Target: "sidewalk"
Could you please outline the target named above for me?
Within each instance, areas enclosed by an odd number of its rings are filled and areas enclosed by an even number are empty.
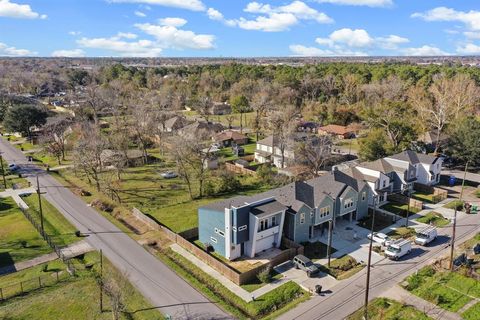
[[[29,194],[36,193],[36,190],[32,187],[28,187],[30,188],[16,189],[7,189],[2,192],[0,192],[0,198],[5,198],[12,197],[12,198],[19,207],[23,209],[28,209],[29,207],[28,206],[23,200],[20,196],[20,195],[25,194]]]
[[[3,275],[20,271],[26,269],[48,262],[58,259],[57,253],[53,252],[48,254],[47,254],[34,258],[30,260],[19,262],[13,265],[7,266],[0,268],[0,276]],[[60,250],[63,255],[68,259],[75,257],[93,250],[93,249],[84,239],[75,243]]]
[[[435,319],[462,320],[461,316],[455,313],[450,312],[435,305],[412,294],[406,290],[397,285],[392,287],[388,290],[383,293],[382,296],[396,300],[412,306],[421,311],[426,313],[430,317]]]

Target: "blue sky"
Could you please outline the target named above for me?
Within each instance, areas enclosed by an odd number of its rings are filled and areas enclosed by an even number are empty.
[[[148,57],[197,56],[213,57],[284,56],[394,55],[480,55],[480,4],[478,0],[278,0],[251,1],[237,0],[0,0],[0,56],[144,56]]]

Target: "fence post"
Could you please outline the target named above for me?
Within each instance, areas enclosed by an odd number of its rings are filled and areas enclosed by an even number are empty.
[[[43,288],[42,287],[41,277],[39,275],[38,280],[39,284],[39,288]]]
[[[24,293],[23,288],[23,282],[20,282],[20,287],[22,295]]]
[[[56,281],[59,282],[59,273],[60,272],[56,271]]]

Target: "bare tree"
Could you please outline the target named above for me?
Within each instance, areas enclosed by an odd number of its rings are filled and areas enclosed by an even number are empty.
[[[48,123],[43,127],[42,142],[47,144],[47,148],[54,153],[51,153],[55,155],[59,154],[58,160],[60,165],[60,160],[65,161],[67,140],[71,132],[70,126],[71,126],[73,122],[70,118],[65,116],[59,115],[54,118]]]
[[[296,146],[296,155],[298,156],[298,160],[306,165],[309,169],[312,175],[315,177],[319,176],[319,172],[325,164],[331,157],[331,151],[332,141],[330,137],[326,135],[322,136],[313,136],[308,138],[304,141],[298,142]]]
[[[114,270],[104,274],[108,274],[102,280],[102,288],[107,296],[108,296],[111,307],[113,320],[119,320],[122,313],[126,311],[126,302],[133,293],[132,287],[128,282],[126,274],[120,274]]]
[[[412,104],[419,109],[421,118],[426,125],[436,131],[436,135],[435,152],[438,152],[440,137],[447,125],[455,121],[463,114],[465,114],[474,107],[479,100],[479,90],[475,83],[469,76],[462,74],[456,74],[453,78],[449,78],[444,75],[437,76],[428,90],[419,84],[409,91],[409,97]]]
[[[92,183],[92,178],[95,183],[97,191],[100,191],[101,187],[100,180],[101,179],[100,175],[103,168],[101,154],[107,148],[107,144],[98,127],[88,124],[84,124],[83,132],[74,149],[74,165],[80,170],[84,172],[89,183]]]
[[[294,106],[289,106],[284,110],[279,112],[275,112],[270,115],[269,121],[276,145],[280,151],[281,157],[281,168],[285,167],[285,155],[292,133],[295,131],[294,120],[297,113]]]

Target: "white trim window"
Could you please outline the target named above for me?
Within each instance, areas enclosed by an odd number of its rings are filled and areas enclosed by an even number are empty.
[[[350,208],[354,206],[354,200],[351,198],[347,199],[344,202],[344,208],[346,209]]]
[[[210,237],[210,239],[213,243],[217,243],[217,239],[213,237]]]
[[[239,232],[246,230],[247,230],[247,225],[242,225],[244,226],[240,226],[238,229]]]
[[[326,217],[326,216],[330,215],[330,206],[328,206],[320,208],[320,218]]]
[[[364,192],[366,191],[362,192],[362,201],[365,201],[366,199],[366,192]]]
[[[305,222],[305,213],[301,212],[303,213],[300,213],[300,224],[304,224]]]

